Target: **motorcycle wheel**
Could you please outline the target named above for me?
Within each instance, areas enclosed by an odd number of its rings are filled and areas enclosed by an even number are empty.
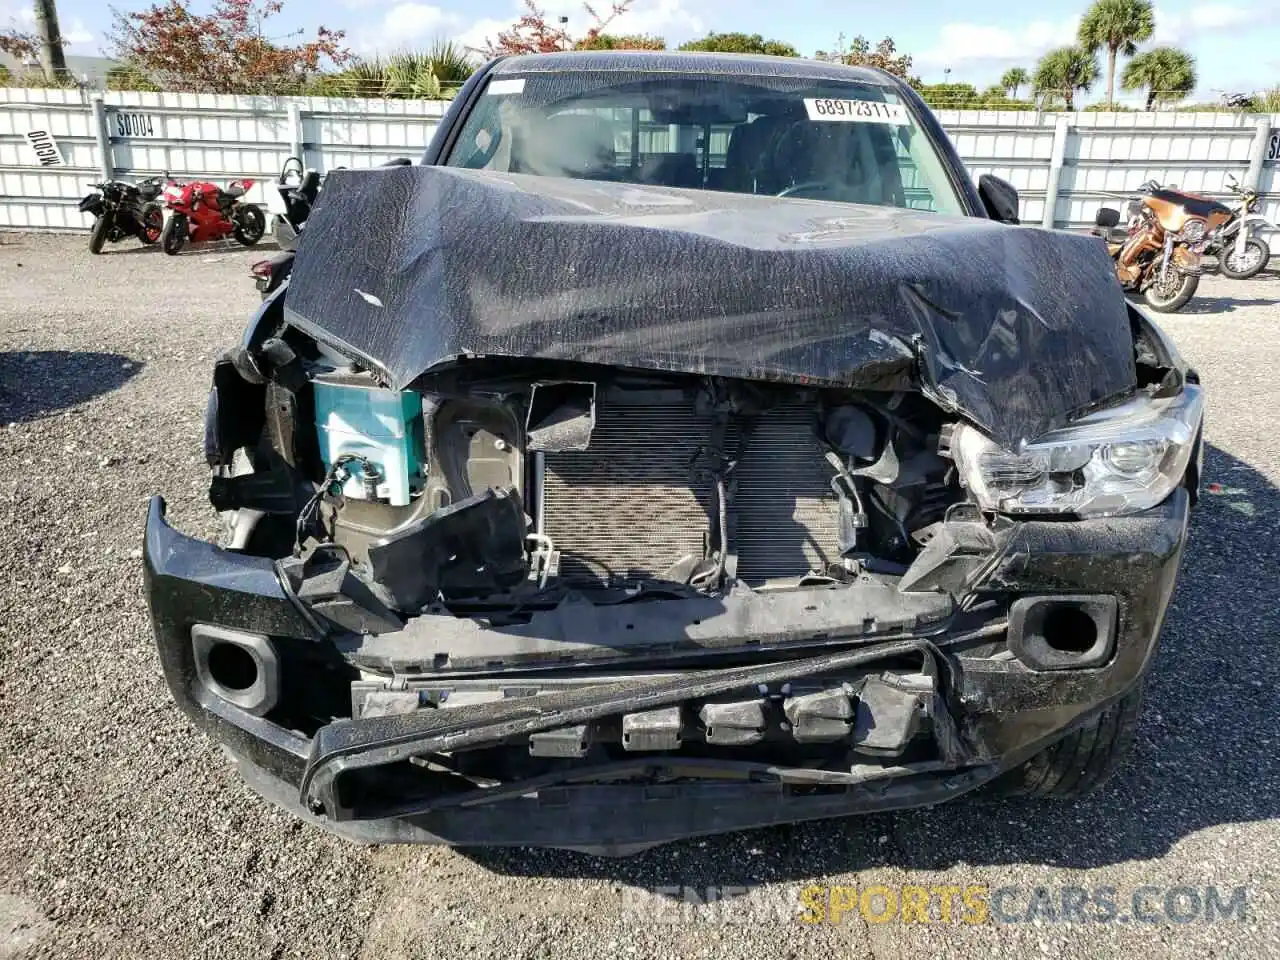
[[[148,204],[142,210],[142,225],[138,233],[139,240],[145,245],[152,245],[159,241],[164,225],[163,211],[158,204]]]
[[[103,214],[95,219],[89,238],[89,249],[91,254],[96,255],[101,254],[112,227],[112,216]]]
[[[1200,276],[1196,274],[1187,274],[1171,268],[1164,283],[1157,277],[1143,290],[1143,297],[1148,306],[1156,312],[1171,313],[1179,310],[1189,302],[1198,287]]]
[[[187,217],[181,214],[173,214],[165,223],[160,234],[159,241],[163,252],[168,255],[176,255],[182,248],[187,240],[188,228]]]
[[[1219,255],[1219,271],[1226,277],[1243,280],[1253,277],[1266,267],[1271,254],[1269,245],[1258,237],[1251,237],[1246,240],[1244,252],[1238,254],[1234,240],[1228,242],[1228,248],[1221,251]]]
[[[266,223],[265,216],[259,207],[247,204],[243,204],[236,212],[234,234],[236,240],[244,246],[252,246],[261,240],[266,230]]]

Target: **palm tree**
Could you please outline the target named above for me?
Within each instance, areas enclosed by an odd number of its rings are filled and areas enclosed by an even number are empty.
[[[1154,30],[1154,16],[1151,0],[1096,0],[1086,12],[1080,23],[1078,38],[1081,47],[1091,54],[1104,47],[1107,52],[1107,104],[1113,104],[1116,63],[1118,54],[1134,56],[1137,44],[1150,38]]]
[[[1074,111],[1074,95],[1076,91],[1088,91],[1097,77],[1097,64],[1092,52],[1076,47],[1062,47],[1048,53],[1038,63],[1032,79],[1035,93],[1044,97],[1046,102],[1059,98],[1064,102],[1066,111]]]
[[[397,52],[385,59],[379,57],[355,62],[339,73],[323,76],[314,91],[320,95],[359,96],[411,99],[447,99],[452,97],[476,68],[464,49],[449,41],[437,41],[425,52]]]
[[[1139,54],[1128,63],[1122,75],[1122,87],[1127,90],[1148,89],[1145,110],[1151,111],[1157,103],[1173,103],[1185,97],[1196,86],[1197,76],[1194,57],[1184,51],[1170,47],[1159,47]]]
[[[1011,99],[1016,99],[1018,90],[1022,86],[1028,83],[1031,78],[1025,68],[1015,67],[1005,71],[1000,80],[1000,85],[1006,92]]]
[[[460,86],[476,71],[476,66],[467,50],[451,40],[435,40],[425,54],[430,64],[430,71],[444,87]]]

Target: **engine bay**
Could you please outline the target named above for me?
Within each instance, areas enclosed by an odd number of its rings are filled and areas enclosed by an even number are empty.
[[[353,630],[374,632],[426,611],[500,617],[500,611],[550,609],[570,598],[603,604],[831,587],[877,577],[889,584],[904,576],[965,498],[946,450],[950,424],[936,405],[910,390],[857,391],[543,361],[471,360],[395,392],[365,369],[291,331],[262,349],[276,364],[263,386],[264,422],[256,442],[241,419],[236,437],[215,424],[218,450],[241,441],[252,471],[216,468],[213,500],[230,511],[239,549],[274,557],[307,600],[354,596],[354,618],[324,612]],[[274,475],[274,497],[262,495]]]

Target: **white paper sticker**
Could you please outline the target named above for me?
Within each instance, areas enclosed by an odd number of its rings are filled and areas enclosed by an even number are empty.
[[[27,131],[25,136],[36,165],[44,167],[57,166],[65,166],[65,161],[52,135],[43,130]]]
[[[905,106],[878,101],[835,99],[824,98],[818,99],[811,98],[803,100],[809,120],[825,122],[853,122],[878,123],[905,126],[911,123],[910,116]]]
[[[525,78],[514,78],[510,79],[499,79],[491,80],[487,88],[487,94],[492,95],[517,95],[522,93],[525,85]]]

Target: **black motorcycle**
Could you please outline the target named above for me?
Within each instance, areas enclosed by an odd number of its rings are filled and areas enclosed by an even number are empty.
[[[274,194],[268,189],[267,198],[268,211],[274,215],[273,229],[276,241],[281,250],[290,251],[296,250],[299,234],[319,193],[322,176],[315,170],[304,170],[301,159],[289,156],[274,186]]]
[[[296,157],[288,157],[275,186],[275,191],[267,194],[267,208],[274,216],[273,228],[276,241],[282,252],[273,257],[253,264],[250,269],[257,289],[265,299],[287,280],[291,272],[300,235],[320,192],[322,177],[315,169],[304,169],[302,161]],[[378,165],[382,167],[396,167],[412,164],[408,158],[397,158]]]
[[[92,184],[94,191],[83,198],[78,209],[95,217],[89,240],[89,249],[92,254],[100,254],[106,242],[117,242],[128,237],[136,237],[147,246],[158,241],[164,222],[163,208],[158,199],[163,189],[163,178],[155,177],[140,181],[136,184],[115,180]]]
[[[300,234],[320,191],[321,177],[316,170],[304,170],[301,159],[289,156],[272,190],[267,190],[267,209],[273,216],[273,232],[281,253],[250,265],[257,289],[265,299],[287,280],[291,272]]]

